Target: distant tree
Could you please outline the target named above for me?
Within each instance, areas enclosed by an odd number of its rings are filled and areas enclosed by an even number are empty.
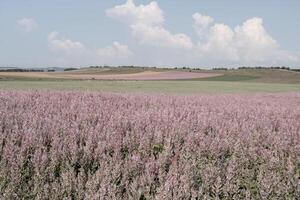
[[[64,71],[72,71],[77,70],[77,68],[65,68]]]
[[[17,68],[15,69],[0,69],[0,72],[44,72],[44,70],[38,69],[21,69]]]
[[[213,70],[228,70],[228,68],[213,68]]]

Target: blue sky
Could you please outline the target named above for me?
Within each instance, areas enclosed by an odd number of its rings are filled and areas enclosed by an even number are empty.
[[[300,1],[294,0],[282,1],[278,0],[268,1],[212,0],[208,1],[196,0],[148,1],[134,0],[112,0],[108,1],[100,0],[53,0],[49,1],[31,0],[0,0],[0,66],[21,66],[30,67],[53,66],[121,65],[176,66],[180,65],[206,67],[218,66],[263,65],[287,65],[294,67],[300,67],[300,13]]]

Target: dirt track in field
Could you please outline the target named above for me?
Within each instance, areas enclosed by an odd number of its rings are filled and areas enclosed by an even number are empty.
[[[100,80],[174,80],[191,79],[202,78],[213,77],[222,75],[223,74],[207,73],[186,72],[178,71],[165,71],[161,72],[149,71],[144,71],[144,72],[128,74],[92,74],[94,73],[86,74],[75,74],[77,73],[70,74],[62,72],[56,72],[52,73],[46,72],[1,72],[0,77],[9,77],[14,78],[12,77],[23,78],[48,78],[71,79],[78,79],[87,80],[91,79]]]

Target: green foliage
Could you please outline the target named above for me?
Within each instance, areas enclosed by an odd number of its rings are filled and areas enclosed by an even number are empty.
[[[155,144],[155,146],[154,144],[152,148],[153,154],[155,157],[155,158],[159,157],[157,156],[164,151],[164,147],[163,144]]]
[[[70,71],[79,70],[77,68],[65,68],[64,71]]]

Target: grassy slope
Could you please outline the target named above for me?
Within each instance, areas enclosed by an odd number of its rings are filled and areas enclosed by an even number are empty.
[[[200,79],[203,81],[242,81],[251,82],[272,83],[281,83],[300,84],[300,73],[298,72],[289,71],[285,70],[267,70],[261,69],[263,70],[234,70],[222,71],[218,71],[216,72],[225,74],[223,76],[208,78]]]
[[[165,69],[151,68],[131,68],[123,67],[121,68],[89,68],[65,72],[63,73],[72,74],[77,74],[75,75],[82,74],[87,74],[96,75],[94,74],[103,75],[109,75],[126,74],[130,74],[139,73],[147,71],[165,71]]]

